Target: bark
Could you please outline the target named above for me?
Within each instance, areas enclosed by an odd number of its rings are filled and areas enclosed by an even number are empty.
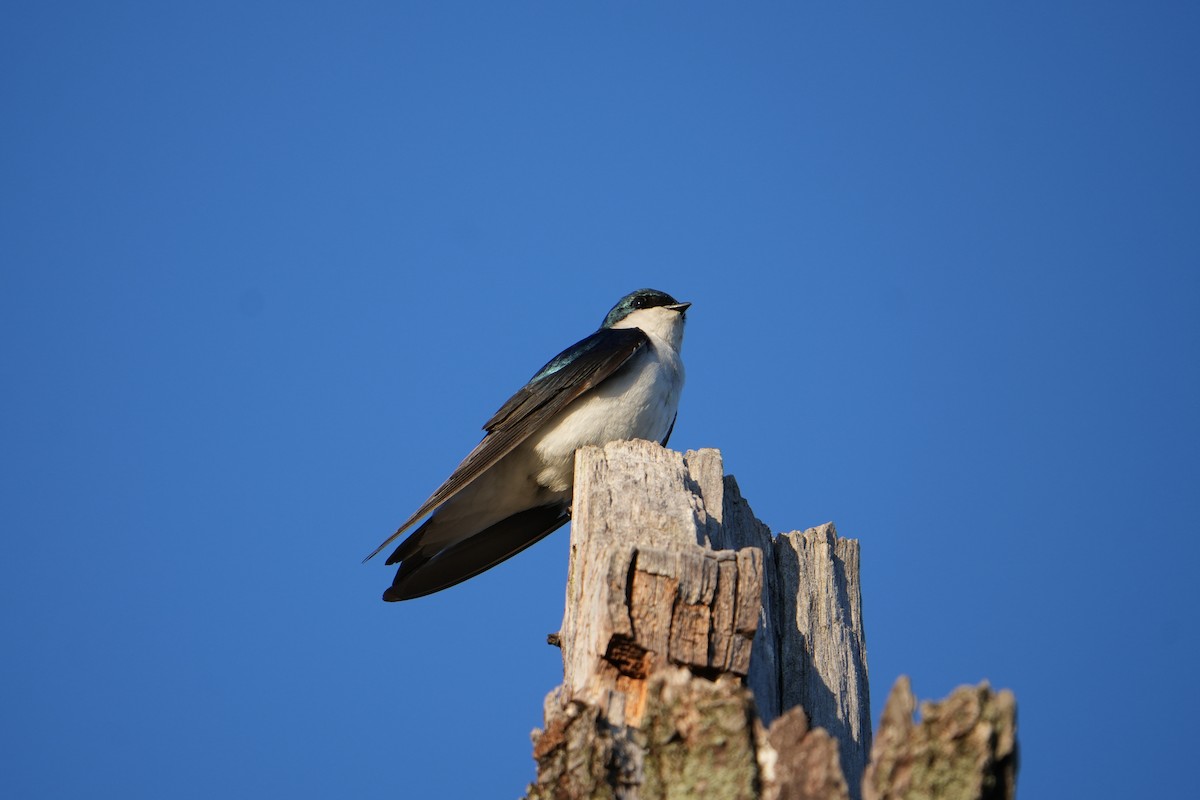
[[[900,677],[889,695],[864,781],[864,800],[890,800],[902,798],[943,798],[947,800],[1012,800],[1015,796],[1017,758],[1015,697],[1008,691],[993,692],[986,682],[974,687],[961,687],[942,703],[923,702],[920,722],[913,722],[915,700],[907,677]]]
[[[838,537],[832,523],[776,537],[756,518],[714,449],[679,454],[646,442],[621,442],[577,453],[566,608],[562,628],[552,639],[563,651],[564,683],[546,699],[544,730],[533,733],[538,779],[528,790],[530,800],[700,798],[857,800],[871,742],[865,642],[858,575],[859,543]],[[914,783],[914,753],[931,751],[913,731],[942,730],[937,706],[916,726],[894,691],[881,733],[889,750],[876,743],[876,764],[868,769],[870,800],[903,796]],[[1010,705],[984,715],[996,734],[990,762],[980,751],[937,750],[951,774],[973,770],[958,783],[988,787],[1007,783],[983,775],[993,765],[1016,767],[1001,751],[1015,729]]]

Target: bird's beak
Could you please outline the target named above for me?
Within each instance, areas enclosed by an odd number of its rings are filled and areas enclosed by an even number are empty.
[[[692,304],[688,302],[679,303],[665,306],[669,310],[680,312],[681,314],[685,312]]]

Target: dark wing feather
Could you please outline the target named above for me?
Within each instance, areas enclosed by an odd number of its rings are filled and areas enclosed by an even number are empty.
[[[390,602],[415,598],[444,589],[471,578],[527,548],[559,528],[569,520],[565,503],[524,510],[513,515],[468,538],[428,557],[417,557],[404,560],[391,586],[384,592],[383,599]]]
[[[365,561],[375,556],[420,519],[455,495],[511,451],[571,402],[612,375],[649,341],[639,328],[624,329],[601,329],[562,352],[543,367],[528,383],[503,405],[484,427],[487,432],[484,438],[460,464],[453,473],[398,530],[366,557]]]
[[[666,447],[671,435],[673,431],[674,426],[677,420],[677,413],[673,418],[668,430],[662,441],[659,443],[664,447]]]

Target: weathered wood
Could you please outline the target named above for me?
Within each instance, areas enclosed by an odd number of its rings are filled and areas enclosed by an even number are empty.
[[[784,533],[777,538],[775,552],[780,591],[781,636],[779,652],[781,675],[781,708],[803,707],[813,726],[826,729],[839,743],[842,766],[857,798],[857,788],[863,774],[871,744],[871,725],[865,639],[862,617],[859,578],[859,542],[838,538],[832,522],[801,532]]]
[[[749,508],[733,479],[725,477],[718,451],[690,451],[684,456],[646,442],[623,442],[580,450],[577,457],[566,612],[559,638],[564,660],[564,683],[556,702],[599,706],[611,725],[639,728],[646,713],[648,679],[667,667],[682,666],[705,678],[726,673],[747,678],[761,718],[768,724],[791,706],[804,705],[812,726],[828,729],[840,746],[842,763],[856,779],[861,773],[869,740],[866,675],[857,574],[857,549],[835,537],[831,527],[775,539]]]
[[[855,797],[871,745],[869,689],[859,575],[859,542],[838,537],[832,523],[775,537],[753,513],[732,475],[718,481],[712,475],[721,471],[718,451],[706,451],[703,478],[696,483],[704,488],[704,502],[710,518],[705,531],[712,546],[727,549],[756,548],[765,552],[763,593],[747,682],[755,697],[761,719],[768,725],[781,713],[796,706],[803,707],[812,726],[826,729],[839,744],[842,765]]]
[[[559,696],[553,695],[547,700],[545,730],[534,734],[534,754],[538,764],[538,780],[528,788],[528,800],[695,800],[702,797],[717,800],[758,800],[763,785],[759,765],[761,729],[755,722],[753,699],[735,676],[727,675],[712,681],[696,676],[684,667],[666,666],[647,681],[644,711],[638,727],[614,725],[600,708],[576,701],[563,705]]]
[[[754,731],[753,703],[748,691],[732,676],[727,675],[715,681],[700,679],[681,669],[670,669],[652,680],[642,732],[646,751],[640,795],[642,800],[712,798],[735,800],[758,800],[760,780]]]
[[[545,728],[533,737],[539,776],[527,795],[538,800],[597,798],[632,800],[708,797],[765,800],[846,800],[859,797],[871,736],[857,541],[840,539],[831,524],[775,537],[754,515],[715,449],[675,453],[648,442],[620,442],[577,452],[567,603],[561,632],[551,638],[563,649],[564,683],[546,699]],[[867,775],[867,800],[902,798],[915,786],[928,797],[1009,798],[1016,765],[1010,694],[994,699],[982,688],[967,698],[925,708],[925,721],[913,726],[911,693],[893,691]],[[961,786],[999,787],[1000,794],[953,794]],[[936,770],[920,761],[925,752],[936,752]]]
[[[926,797],[944,800],[1012,800],[1015,796],[1017,758],[1015,697],[1008,691],[993,692],[985,681],[976,687],[960,687],[945,701],[921,703],[921,722],[913,722],[915,701],[908,678],[903,676],[895,684],[886,703],[863,785],[864,800],[898,800],[902,798]]]
[[[709,676],[726,673],[742,676],[748,672],[762,586],[763,562],[761,550],[715,551],[701,544],[713,523],[685,456],[647,442],[620,442],[601,449],[585,448],[577,458],[566,610],[560,636],[564,665],[563,700],[607,706],[618,700],[621,707],[613,722],[638,726],[644,709],[647,678],[657,669],[675,664]],[[710,470],[713,455],[700,454],[696,462]]]
[[[767,745],[760,747],[760,761],[764,761],[770,766],[765,772],[763,800],[849,800],[849,788],[841,770],[837,741],[821,728],[811,729],[803,709],[794,707],[771,724],[767,737]]]

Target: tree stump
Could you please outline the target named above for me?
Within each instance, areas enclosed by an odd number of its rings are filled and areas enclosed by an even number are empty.
[[[904,748],[888,750],[891,767],[866,766],[871,745],[869,698],[856,541],[839,538],[832,524],[775,537],[753,514],[715,449],[676,453],[649,442],[633,440],[577,452],[566,607],[561,632],[552,638],[562,649],[565,681],[545,701],[545,728],[533,734],[538,777],[528,790],[530,800],[701,798],[792,799],[859,798],[864,769],[873,781],[869,800],[896,797],[894,776],[911,774]],[[885,731],[890,745],[911,735],[897,721]],[[991,761],[963,757],[954,762],[985,769]]]

